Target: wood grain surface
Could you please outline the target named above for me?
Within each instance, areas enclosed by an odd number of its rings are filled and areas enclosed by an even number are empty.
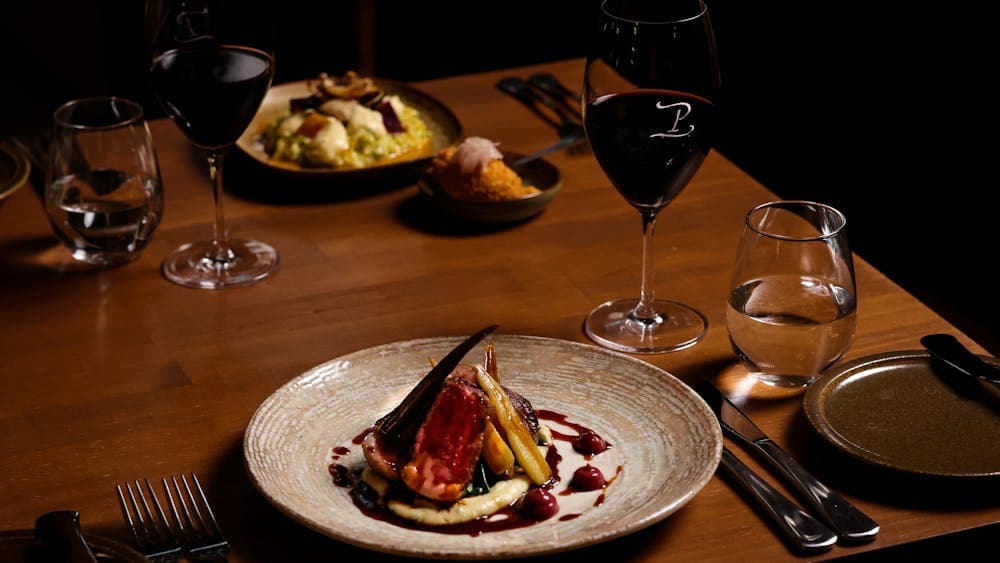
[[[276,275],[255,286],[214,292],[173,286],[159,274],[160,261],[176,246],[211,234],[211,192],[204,163],[172,122],[151,122],[165,191],[165,217],[138,261],[112,270],[90,270],[76,265],[55,239],[35,190],[23,188],[0,206],[0,530],[30,528],[38,514],[55,509],[78,509],[86,532],[127,540],[114,491],[115,482],[197,471],[233,546],[230,561],[398,560],[342,544],[300,526],[269,505],[250,484],[241,455],[243,431],[258,405],[281,385],[311,367],[341,355],[383,343],[427,337],[464,335],[496,322],[501,333],[545,336],[587,343],[581,323],[591,308],[606,300],[638,293],[641,231],[638,214],[613,190],[588,150],[559,152],[549,158],[563,172],[563,190],[542,214],[527,222],[503,227],[468,225],[437,215],[422,203],[412,182],[336,187],[265,171],[235,154],[229,162],[225,211],[232,236],[263,239],[280,251],[281,267]],[[695,306],[709,317],[709,335],[695,347],[673,354],[640,357],[691,383],[708,377],[744,406],[756,423],[810,470],[881,523],[882,531],[873,544],[837,547],[813,560],[848,555],[1000,522],[1000,490],[995,481],[929,479],[881,470],[840,454],[811,429],[802,410],[802,394],[784,394],[754,384],[737,365],[723,324],[730,270],[745,211],[776,196],[714,151],[686,190],[661,215],[654,244],[657,293]],[[664,521],[628,537],[547,560],[674,561],[797,559],[730,483],[716,475],[690,503]],[[556,140],[554,130],[493,86],[499,77],[550,69],[572,86],[582,82],[583,61],[572,61],[450,78],[415,84],[453,109],[467,134],[499,140],[502,148],[529,153]],[[887,351],[919,348],[921,334],[950,331],[979,352],[983,349],[862,260],[856,259],[859,302],[857,335],[846,359]],[[732,449],[783,491],[782,483],[734,445]]]

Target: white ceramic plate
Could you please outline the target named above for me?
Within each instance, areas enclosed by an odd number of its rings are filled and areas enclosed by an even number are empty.
[[[620,464],[622,471],[605,492],[604,504],[594,506],[599,491],[559,496],[560,514],[532,526],[474,536],[408,529],[367,517],[354,505],[346,488],[335,486],[328,471],[334,446],[347,446],[352,451],[337,462],[351,468],[365,464],[359,447],[350,442],[383,414],[391,410],[428,371],[428,358],[440,359],[463,338],[433,338],[392,343],[348,354],[314,367],[284,385],[263,402],[250,421],[244,437],[244,456],[251,479],[262,494],[282,512],[304,525],[335,539],[376,551],[419,557],[447,559],[491,559],[539,555],[582,547],[629,534],[666,518],[694,497],[713,475],[721,456],[722,442],[720,427],[710,409],[691,388],[667,372],[632,357],[584,344],[540,337],[501,335],[490,337],[495,342],[501,381],[530,400],[536,409],[555,411],[601,434],[614,446],[591,460],[609,478]],[[555,442],[564,459],[559,467],[562,481],[553,492],[563,491],[580,459],[566,442]],[[465,358],[471,363],[482,363],[482,346]],[[568,514],[580,514],[575,519],[559,520]],[[571,432],[551,422],[553,429]]]

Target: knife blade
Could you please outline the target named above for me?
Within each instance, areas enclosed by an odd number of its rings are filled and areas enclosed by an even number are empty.
[[[880,529],[877,523],[812,475],[777,444],[766,435],[735,405],[708,381],[700,381],[694,388],[714,411],[726,435],[748,447],[776,468],[799,492],[811,507],[837,534],[845,543],[862,543],[874,540]]]

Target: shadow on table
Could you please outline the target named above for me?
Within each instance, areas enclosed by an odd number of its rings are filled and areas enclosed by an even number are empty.
[[[368,169],[326,174],[313,174],[282,170],[266,166],[235,150],[227,157],[225,168],[225,189],[228,193],[248,200],[275,205],[296,205],[356,200],[412,186],[426,165],[420,160],[411,165]]]
[[[801,458],[801,462],[812,470],[816,476],[834,488],[854,496],[893,506],[934,511],[953,511],[981,509],[1000,505],[1000,477],[944,477],[911,473],[873,465],[851,457],[825,442],[812,428],[803,410],[799,411],[792,423],[788,448]]]
[[[53,236],[42,237],[38,236],[11,238],[0,243],[0,274],[7,279],[39,279],[51,277],[54,273],[67,275],[88,274],[122,266],[107,266],[82,262],[72,258],[68,249]]]
[[[397,208],[396,213],[397,218],[400,222],[413,229],[433,235],[459,237],[483,235],[509,230],[531,221],[534,217],[512,222],[478,222],[450,216],[435,207],[423,196],[417,194],[402,201]]]
[[[427,560],[378,553],[343,543],[315,532],[296,522],[273,506],[259,493],[250,480],[245,467],[241,439],[233,442],[218,468],[202,478],[220,526],[230,539],[231,552],[241,560],[252,561],[314,561],[322,558],[332,561],[355,561],[397,563],[405,561],[423,561]],[[664,521],[622,538],[533,560],[543,560],[549,563],[576,563],[581,559],[599,561],[616,561],[640,559],[654,537],[670,533],[686,516],[683,507]]]

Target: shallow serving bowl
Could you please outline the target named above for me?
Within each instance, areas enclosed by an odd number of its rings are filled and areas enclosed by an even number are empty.
[[[461,136],[462,128],[458,119],[444,103],[416,88],[405,83],[375,77],[375,84],[389,94],[397,95],[408,105],[417,109],[431,134],[431,142],[423,152],[407,158],[392,160],[361,168],[310,168],[287,162],[271,159],[265,151],[260,138],[262,133],[273,120],[288,111],[290,99],[311,95],[308,79],[271,86],[254,118],[236,144],[242,152],[258,163],[273,171],[290,174],[295,177],[320,181],[327,185],[345,185],[402,178],[412,182],[421,172],[439,150],[457,141]]]
[[[521,166],[516,170],[525,183],[539,189],[540,193],[532,196],[515,200],[492,202],[472,202],[455,199],[440,189],[434,181],[426,175],[421,176],[417,185],[421,195],[433,206],[448,215],[470,221],[500,223],[522,221],[535,216],[542,212],[562,188],[561,174],[556,166],[543,159],[536,159]],[[524,156],[515,152],[504,151],[504,161],[509,164]]]
[[[30,164],[23,154],[11,145],[0,141],[0,202],[15,192],[26,183],[30,170]]]

